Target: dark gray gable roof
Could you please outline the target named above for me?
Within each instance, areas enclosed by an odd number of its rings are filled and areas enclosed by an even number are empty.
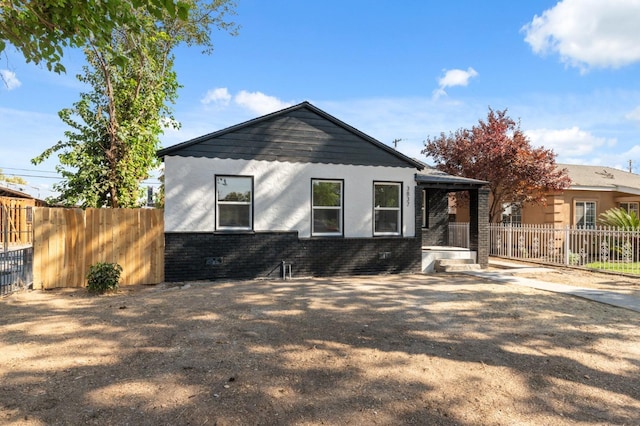
[[[380,166],[406,167],[422,169],[423,165],[343,122],[305,101],[297,105],[212,133],[157,151],[158,157],[171,156],[278,161]]]
[[[420,172],[415,174],[415,178],[417,183],[421,184],[421,186],[435,189],[442,188],[453,190],[464,190],[478,188],[482,187],[488,184],[488,182],[480,180],[451,175],[437,169],[423,162],[424,169]]]

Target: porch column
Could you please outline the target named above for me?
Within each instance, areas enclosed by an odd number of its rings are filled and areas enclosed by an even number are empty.
[[[423,245],[430,246],[445,246],[449,244],[448,239],[448,191],[440,189],[428,189],[426,193],[426,228],[423,229]]]
[[[488,268],[489,242],[489,190],[482,188],[469,191],[470,199],[470,223],[469,225],[470,249],[477,252],[477,263],[483,268]]]

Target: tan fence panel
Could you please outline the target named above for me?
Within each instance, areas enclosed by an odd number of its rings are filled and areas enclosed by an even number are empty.
[[[35,212],[34,273],[34,288],[82,287],[86,285],[86,275],[91,265],[100,262],[119,263],[123,268],[120,286],[161,283],[164,279],[164,226],[162,210],[142,209],[71,209],[37,208]]]
[[[81,209],[34,208],[34,263],[33,267],[34,279],[34,288],[40,288],[44,289],[66,287],[79,287],[84,285],[84,273],[85,269],[84,260],[84,215]]]

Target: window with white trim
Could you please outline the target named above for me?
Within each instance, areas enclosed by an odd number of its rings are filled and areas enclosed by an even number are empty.
[[[226,176],[218,175],[216,178],[216,230],[251,230],[253,225],[253,178],[248,176]]]
[[[343,234],[343,180],[328,180],[312,179],[312,235],[317,236],[335,236]]]
[[[596,202],[592,201],[575,201],[575,225],[579,228],[586,229],[595,228],[596,224]]]
[[[522,207],[520,203],[503,203],[502,222],[503,224],[520,225],[522,224]]]
[[[639,203],[637,202],[622,202],[620,203],[619,204],[620,208],[624,210],[628,213],[635,212],[636,216],[636,217],[640,217]]]
[[[374,182],[374,205],[373,209],[374,217],[374,235],[400,235],[401,225],[401,220],[402,200],[401,202],[402,187],[400,183],[388,182]]]

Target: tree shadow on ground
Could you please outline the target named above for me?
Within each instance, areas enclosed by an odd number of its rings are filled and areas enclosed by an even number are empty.
[[[88,297],[82,290],[49,292],[3,299],[0,306],[0,422],[34,424],[408,424],[631,423],[640,408],[639,362],[640,314],[570,297],[492,283],[465,276],[439,276],[393,276],[303,280],[194,283],[180,287],[162,285],[101,297]]]

